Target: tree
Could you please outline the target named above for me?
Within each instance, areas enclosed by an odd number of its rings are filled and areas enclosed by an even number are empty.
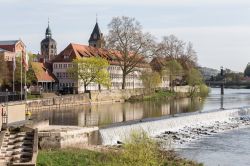
[[[171,91],[173,91],[174,83],[173,85],[173,80],[175,80],[177,76],[181,76],[182,74],[183,69],[182,68],[181,64],[176,60],[172,59],[174,60],[167,61],[164,66],[163,74],[168,75],[169,75],[170,85]]]
[[[250,77],[250,64],[248,64],[244,71],[244,76],[246,77]]]
[[[88,85],[93,82],[94,83],[98,83],[96,84],[103,85],[109,87],[110,85],[110,78],[107,68],[109,65],[108,61],[105,59],[98,57],[89,57],[91,58],[86,58],[74,59],[73,62],[73,67],[69,68],[67,72],[74,77],[72,78],[76,80],[80,83],[83,83],[85,90],[86,91]]]
[[[158,72],[152,71],[145,71],[147,70],[143,71],[141,75],[141,79],[145,89],[149,89],[151,92],[151,89],[153,89],[157,87],[161,82],[162,81],[161,78],[160,74]]]
[[[199,70],[198,70],[194,68],[190,69],[187,73],[187,80],[188,84],[191,88],[190,91],[190,95],[192,96],[196,93],[199,88],[199,87],[203,82],[202,76]]]
[[[180,62],[183,68],[185,69],[189,69],[195,66],[196,66],[197,60],[197,56],[196,51],[195,51],[191,42],[187,42],[189,43],[187,44],[181,40],[179,40],[176,36],[172,35],[168,35],[170,36],[164,36],[162,40],[158,45],[158,48],[156,54],[158,56],[170,59],[174,59]]]
[[[36,82],[36,77],[34,71],[34,70],[31,65],[31,61],[29,61],[29,67],[27,72],[26,70],[26,83],[28,86],[31,85]],[[15,84],[21,84],[21,57],[16,57],[16,68],[14,74],[15,72]],[[22,81],[24,87],[25,79],[25,69],[23,65],[22,68],[23,66],[22,73]],[[29,55],[31,55],[30,53]]]
[[[10,80],[8,66],[7,61],[5,61],[4,56],[0,56],[0,84],[1,88],[3,86],[8,86],[10,84]]]
[[[127,75],[135,70],[137,66],[145,62],[145,58],[146,58],[152,55],[155,47],[155,44],[153,36],[148,33],[143,33],[142,31],[142,27],[138,21],[137,21],[133,18],[123,16],[121,17],[114,17],[108,25],[109,31],[109,32],[106,38],[106,47],[110,50],[115,50],[119,51],[120,55],[121,56],[116,56],[115,59],[118,63],[121,68],[122,72],[122,89],[125,89],[126,81],[126,77]]]

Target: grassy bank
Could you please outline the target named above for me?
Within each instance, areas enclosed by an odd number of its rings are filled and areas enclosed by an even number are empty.
[[[167,99],[173,99],[178,98],[189,97],[189,93],[179,93],[168,91],[158,90],[160,91],[153,92],[149,94],[146,95],[132,96],[130,99],[126,100],[130,102],[139,101],[156,100]]]
[[[203,165],[177,157],[174,152],[167,151],[161,151],[158,144],[147,136],[146,134],[135,134],[130,141],[129,141],[120,148],[118,149],[108,149],[103,152],[99,152],[81,149],[70,149],[47,151],[39,151],[38,159],[37,164],[39,166],[99,166],[199,166]]]

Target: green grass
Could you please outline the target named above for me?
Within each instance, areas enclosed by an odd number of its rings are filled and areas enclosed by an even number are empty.
[[[166,91],[160,91],[162,90],[158,91],[149,95],[143,96],[143,100],[155,100],[162,99],[170,97],[174,97],[176,94],[174,92]]]
[[[131,136],[131,140],[127,141],[118,151],[110,150],[105,151],[107,152],[97,152],[88,150],[80,149],[67,149],[47,151],[39,151],[38,159],[37,164],[39,166],[202,166],[202,164],[198,164],[192,161],[190,161],[177,157],[174,152],[161,151],[158,143],[149,138],[145,133],[136,133]]]
[[[27,99],[38,99],[43,97],[40,95],[32,95],[28,93],[27,95]]]

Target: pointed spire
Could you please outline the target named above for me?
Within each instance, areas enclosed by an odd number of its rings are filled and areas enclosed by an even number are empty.
[[[98,14],[96,12],[96,23],[98,23]]]
[[[48,27],[46,29],[45,37],[47,38],[51,38],[52,37],[52,33],[49,25],[50,24],[49,17],[48,18]]]

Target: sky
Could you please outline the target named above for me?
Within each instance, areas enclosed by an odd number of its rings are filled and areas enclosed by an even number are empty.
[[[88,44],[88,40],[96,21],[96,13],[98,16],[98,22],[101,30],[105,35],[109,31],[107,26],[113,17],[120,16],[126,16],[133,17],[140,22],[143,27],[143,31],[148,32],[156,36],[158,42],[165,36],[173,34],[185,42],[192,42],[197,53],[199,65],[218,69],[222,66],[237,71],[243,71],[250,59],[250,0],[0,0],[0,40],[9,40],[22,39],[26,45],[28,50],[34,53],[40,52],[40,42],[45,36],[45,32],[49,19],[53,37],[57,42],[59,54],[69,43],[75,43]]]

